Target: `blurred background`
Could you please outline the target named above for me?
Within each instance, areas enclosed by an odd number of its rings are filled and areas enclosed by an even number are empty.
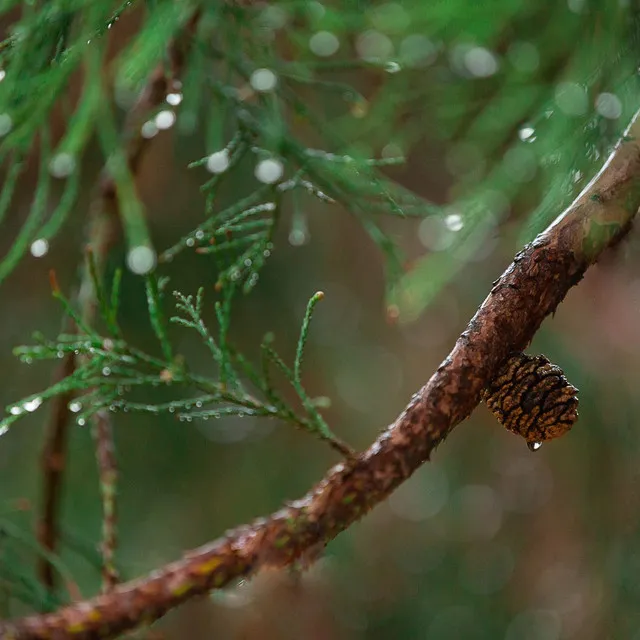
[[[316,121],[296,111],[276,90],[278,120],[300,144],[358,158],[406,156],[405,164],[381,168],[376,179],[394,181],[425,201],[419,215],[372,214],[379,228],[406,256],[399,273],[386,247],[349,205],[361,198],[358,189],[333,206],[307,194],[284,199],[272,252],[253,291],[234,302],[231,337],[245,353],[256,355],[264,332],[273,331],[277,348],[291,363],[305,307],[315,291],[325,292],[311,324],[303,379],[310,394],[332,398],[323,415],[336,433],[360,451],[368,446],[434,372],[513,255],[560,212],[595,174],[639,104],[636,8],[625,2],[499,0],[494,3],[432,2],[259,3],[233,7],[234,23],[224,24],[253,68],[273,69],[281,89],[290,88],[318,115]],[[531,454],[522,439],[505,431],[482,405],[446,439],[430,461],[386,501],[335,540],[308,571],[270,571],[173,611],[153,628],[130,637],[168,638],[467,639],[541,640],[622,638],[640,640],[640,393],[640,265],[637,233],[633,232],[593,268],[541,328],[528,352],[546,354],[580,390],[580,419],[569,434]],[[119,413],[113,417],[119,469],[117,565],[124,580],[140,576],[236,526],[302,495],[339,458],[328,446],[286,424],[250,417],[182,423],[173,416]],[[55,363],[23,364],[11,352],[38,331],[54,339],[63,324],[62,309],[52,296],[47,272],[54,268],[61,288],[71,296],[77,281],[88,217],[105,153],[90,135],[76,163],[82,171],[78,195],[60,232],[43,248],[34,242],[0,288],[1,407],[48,387]],[[157,126],[135,180],[155,246],[162,252],[203,221],[201,185],[212,176],[204,166],[187,169],[186,164],[214,152],[233,135],[233,113],[223,123],[202,104],[191,105],[186,83],[183,103],[170,127]],[[18,598],[18,586],[36,583],[33,533],[41,495],[41,451],[48,404],[10,428],[0,441],[0,612],[10,618],[33,611],[37,604]],[[98,592],[101,510],[93,440],[87,428],[71,428],[60,518],[64,529],[60,560],[71,599]],[[115,77],[115,110],[120,123],[136,92],[120,78],[125,53],[153,16],[153,7],[133,5],[110,30],[105,77]],[[217,266],[208,257],[187,250],[158,272],[171,278],[169,287],[189,294],[205,287],[206,318],[212,322]],[[154,354],[158,349],[150,326],[142,278],[124,271],[120,320],[127,341]],[[30,155],[3,223],[0,247],[6,254],[32,211],[40,153]],[[171,327],[171,342],[193,370],[214,375],[209,351],[185,329]],[[257,160],[251,155],[230,172],[220,198],[229,204],[245,196]],[[69,121],[64,108],[50,113],[54,141],[61,137]],[[108,273],[125,262],[125,242],[118,240],[108,259]],[[234,76],[226,80],[250,103],[256,87]],[[63,87],[73,104],[86,78],[77,73]],[[20,2],[2,15],[5,30],[24,17]],[[47,206],[53,209],[68,177],[54,178]],[[274,114],[268,101],[260,104],[269,118]]]

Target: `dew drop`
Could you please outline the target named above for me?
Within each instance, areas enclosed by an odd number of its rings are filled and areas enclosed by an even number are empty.
[[[266,159],[261,161],[256,165],[255,172],[256,178],[261,182],[267,184],[272,184],[278,181],[282,177],[284,170],[282,163],[278,160],[274,159]]]
[[[0,136],[4,136],[11,130],[12,126],[12,119],[10,115],[6,113],[2,113],[0,116]]]
[[[542,444],[541,442],[528,442],[527,444],[528,448],[532,451],[537,451],[541,448]]]
[[[401,65],[394,61],[390,61],[384,64],[384,70],[388,73],[393,74],[397,73],[402,70],[401,69]]]
[[[82,408],[82,404],[78,401],[71,401],[73,402],[69,403],[68,407],[71,412],[75,413],[79,412]]]
[[[251,75],[250,84],[254,90],[260,92],[268,92],[273,90],[277,86],[278,79],[275,73],[269,69],[263,68],[255,70]]]
[[[144,123],[141,128],[141,133],[142,137],[146,139],[150,139],[154,137],[158,132],[158,128],[155,122],[150,120]]]
[[[39,258],[46,255],[49,249],[49,244],[47,240],[43,238],[38,238],[31,244],[30,251],[33,257]]]
[[[308,234],[305,229],[300,228],[296,228],[291,230],[289,234],[289,243],[293,246],[300,246],[304,245],[308,242],[309,238]]]
[[[495,55],[489,50],[483,47],[473,47],[464,54],[464,65],[467,71],[473,76],[479,78],[486,78],[495,74],[499,68],[499,62]]]
[[[132,247],[127,255],[126,261],[129,270],[138,275],[143,275],[150,272],[155,267],[157,258],[155,251],[150,247],[143,245]]]
[[[532,142],[536,139],[535,133],[535,129],[531,126],[522,126],[518,132],[518,136],[521,141]]]
[[[166,101],[169,105],[173,106],[177,106],[182,102],[183,98],[182,93],[173,92],[166,95]]]
[[[10,413],[15,416],[20,415],[23,413],[23,409],[21,407],[17,406],[14,406],[9,409]]]
[[[69,153],[62,152],[55,155],[49,162],[49,171],[52,176],[59,179],[66,178],[75,170],[76,164],[75,158]]]
[[[86,424],[86,420],[84,418],[80,417],[81,418],[78,418],[76,422],[77,422],[78,426],[83,426]]]
[[[451,231],[455,232],[459,231],[463,228],[464,224],[461,214],[454,213],[446,216],[444,222],[446,227]]]
[[[155,123],[156,127],[160,130],[164,130],[168,129],[172,127],[176,120],[176,116],[174,112],[170,110],[163,110],[158,113],[155,118]]]
[[[228,168],[230,163],[229,154],[227,148],[209,155],[206,165],[207,170],[212,173],[217,174],[224,172]]]
[[[327,31],[319,31],[312,36],[309,41],[309,49],[316,55],[322,57],[327,57],[332,55],[337,52],[340,46],[340,42],[336,35]]]
[[[32,412],[39,408],[41,405],[43,401],[41,397],[36,397],[29,401],[24,403],[24,409],[28,412]]]

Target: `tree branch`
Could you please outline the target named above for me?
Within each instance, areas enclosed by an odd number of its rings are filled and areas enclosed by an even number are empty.
[[[65,465],[69,415],[68,404],[72,398],[72,393],[68,392],[57,397],[54,402],[47,423],[45,434],[45,442],[42,453],[42,468],[43,486],[42,511],[38,523],[38,539],[43,548],[51,553],[55,553],[58,537],[57,517]],[[38,569],[41,581],[47,589],[53,589],[55,576],[54,568],[47,557],[40,557],[38,563]],[[54,384],[72,374],[75,369],[75,357],[74,353],[69,353],[56,369],[53,378]]]
[[[335,466],[306,496],[264,519],[228,532],[225,536],[140,579],[116,587],[112,592],[71,605],[55,613],[29,617],[0,625],[0,637],[15,640],[58,638],[88,639],[113,637],[118,633],[152,621],[184,601],[269,566],[283,566],[326,543],[384,499],[428,459],[434,449],[458,423],[467,417],[479,402],[481,393],[512,351],[525,349],[541,324],[604,251],[617,243],[628,231],[640,201],[640,146],[635,138],[640,132],[637,113],[624,137],[597,176],[559,218],[532,243],[522,250],[495,284],[446,359],[391,426],[358,458]]]

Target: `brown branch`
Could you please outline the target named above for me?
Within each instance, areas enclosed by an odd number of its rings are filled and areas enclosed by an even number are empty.
[[[103,578],[103,592],[111,591],[119,579],[114,563],[114,557],[117,540],[116,492],[118,473],[112,429],[111,420],[106,410],[101,410],[93,418],[93,427],[100,482],[100,489],[103,508],[103,522],[102,543],[101,547],[103,564],[102,568]]]
[[[68,404],[72,398],[72,393],[68,392],[57,397],[53,404],[45,431],[45,443],[42,454],[43,497],[42,502],[42,511],[37,529],[38,540],[44,549],[51,553],[55,553],[58,537],[57,515],[61,492],[65,461],[69,419],[69,413]],[[53,566],[45,556],[39,558],[38,573],[43,584],[49,589],[54,588],[55,572]],[[75,357],[74,353],[68,353],[56,370],[53,377],[54,384],[71,375],[75,369]]]
[[[544,319],[553,312],[571,287],[579,282],[588,266],[594,263],[601,253],[618,242],[629,230],[640,201],[640,146],[633,136],[640,135],[637,113],[629,130],[599,174],[558,220],[520,253],[496,283],[447,358],[392,425],[357,459],[337,465],[306,496],[264,519],[228,532],[225,536],[140,579],[118,586],[110,593],[71,605],[55,613],[29,617],[0,626],[0,637],[15,640],[55,638],[87,639],[114,637],[118,633],[152,621],[184,601],[269,566],[284,566],[325,544],[384,499],[428,459],[434,449],[455,425],[467,417],[479,402],[481,391],[490,382],[511,351],[525,349]]]

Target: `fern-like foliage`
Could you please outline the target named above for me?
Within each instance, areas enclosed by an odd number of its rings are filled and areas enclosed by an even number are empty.
[[[302,384],[301,365],[311,319],[315,306],[324,297],[320,291],[310,299],[302,325],[293,366],[288,366],[271,345],[272,336],[268,334],[261,346],[262,359],[258,365],[253,364],[229,342],[228,335],[234,286],[225,287],[221,300],[215,303],[217,330],[214,336],[203,320],[204,289],[200,288],[195,297],[174,292],[177,315],[167,318],[164,309],[164,291],[168,281],[147,275],[146,286],[149,318],[163,357],[150,355],[130,344],[124,339],[117,323],[119,275],[116,275],[109,301],[98,280],[94,281],[103,317],[107,319],[108,333],[102,336],[85,323],[59,289],[54,288],[54,294],[77,325],[79,332],[73,335],[61,334],[52,340],[36,334],[35,344],[19,347],[14,351],[23,363],[60,359],[69,353],[74,353],[80,364],[73,373],[58,383],[8,406],[5,417],[0,421],[0,432],[5,432],[20,418],[39,409],[46,400],[71,392],[74,398],[68,406],[79,426],[84,426],[92,416],[103,410],[175,415],[180,421],[205,420],[227,416],[255,416],[279,419],[318,436],[347,456],[351,450],[333,434],[319,412],[319,407],[326,405],[326,398],[310,397]],[[203,376],[191,371],[182,356],[174,352],[166,331],[168,321],[196,332],[211,356],[217,376]],[[163,395],[176,398],[161,404],[137,401],[133,398],[138,390],[155,387],[167,389]],[[290,385],[298,399],[297,406],[287,401],[273,380],[274,374],[280,374]]]

